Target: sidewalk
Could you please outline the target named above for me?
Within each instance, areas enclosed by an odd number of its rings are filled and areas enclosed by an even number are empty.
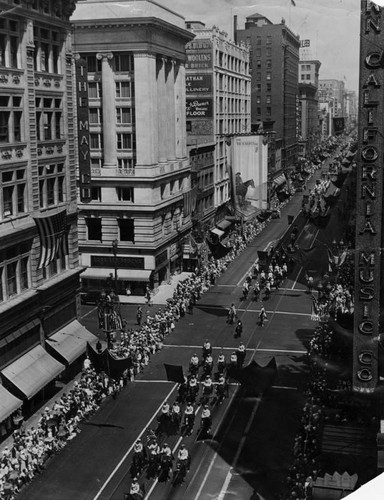
[[[184,280],[189,277],[193,273],[185,272],[180,273],[172,276],[170,280],[166,283],[160,285],[156,290],[152,297],[152,305],[164,305],[167,303],[167,299],[172,298],[177,285],[179,282]],[[119,295],[119,299],[121,304],[126,304],[141,305],[147,303],[145,296],[135,296]]]

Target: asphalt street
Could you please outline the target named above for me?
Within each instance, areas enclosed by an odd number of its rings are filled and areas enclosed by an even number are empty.
[[[239,340],[234,338],[234,327],[226,323],[227,307],[234,301],[244,328],[242,339],[247,349],[245,364],[253,359],[263,366],[274,356],[277,362],[278,374],[273,386],[263,394],[249,395],[235,381],[230,385],[228,398],[220,405],[212,406],[213,424],[212,439],[199,441],[196,430],[190,437],[184,438],[177,434],[164,437],[176,454],[181,442],[185,443],[192,457],[192,464],[185,483],[176,487],[141,476],[139,481],[145,485],[147,499],[207,500],[254,499],[275,500],[282,493],[287,470],[293,459],[292,451],[294,438],[299,425],[307,372],[307,346],[316,325],[311,319],[311,299],[298,278],[300,269],[295,267],[279,291],[273,291],[269,300],[263,302],[269,319],[263,328],[256,323],[262,302],[255,303],[252,298],[241,300],[241,286],[257,255],[257,250],[262,250],[272,241],[278,240],[288,227],[286,215],[299,213],[302,195],[298,194],[283,208],[281,220],[272,220],[268,226],[229,267],[198,303],[192,315],[187,315],[178,322],[174,332],[166,338],[164,348],[152,358],[145,371],[124,389],[117,399],[109,399],[89,422],[81,425],[81,434],[47,464],[46,470],[20,493],[19,500],[123,500],[131,482],[129,470],[132,459],[132,445],[140,435],[145,439],[146,428],[156,428],[156,418],[164,401],[173,402],[177,394],[177,385],[166,381],[163,363],[182,364],[186,373],[192,353],[200,355],[205,338],[211,340],[216,361],[219,350],[223,349],[227,358],[239,346]],[[94,333],[99,333],[95,309],[85,305],[82,323]],[[133,326],[136,306],[124,304],[122,314]],[[195,429],[200,421],[201,407],[197,407]],[[319,170],[310,181],[309,188],[320,175]]]

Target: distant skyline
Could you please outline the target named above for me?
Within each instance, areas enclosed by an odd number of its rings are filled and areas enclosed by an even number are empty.
[[[310,57],[321,61],[320,79],[335,79],[344,81],[347,90],[358,90],[359,65],[360,5],[360,0],[294,0],[295,6],[288,0],[252,0],[248,1],[242,0],[155,0],[160,4],[184,16],[186,20],[201,21],[205,23],[207,27],[216,26],[229,34],[233,40],[233,16],[238,15],[238,28],[243,30],[246,17],[256,13],[266,16],[273,23],[280,23],[283,17],[287,26],[302,39],[310,40],[310,48],[305,52],[306,58]]]

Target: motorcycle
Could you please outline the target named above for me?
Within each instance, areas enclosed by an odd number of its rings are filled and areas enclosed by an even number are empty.
[[[201,419],[201,423],[199,431],[199,435],[200,439],[207,439],[209,436],[211,432],[211,426],[212,424],[211,417],[207,417],[209,418],[203,418]]]
[[[186,415],[185,417],[183,429],[183,433],[185,436],[189,436],[193,433],[193,429],[195,420],[195,415],[193,414],[189,414],[191,415]]]
[[[172,458],[170,457],[162,457],[160,463],[160,469],[158,475],[158,481],[161,482],[165,482],[169,480],[171,476],[172,466]]]
[[[135,493],[124,493],[124,500],[140,500],[144,499],[145,495],[145,489],[143,484],[141,487],[140,485],[140,491]]]
[[[188,465],[183,461],[183,462],[178,461],[177,464],[175,471],[173,473],[172,485],[175,487],[176,486],[183,483],[185,479],[187,472]]]
[[[132,463],[130,469],[130,473],[132,477],[139,476],[145,466],[146,462],[145,457],[143,452],[139,453],[134,453]]]
[[[157,436],[161,436],[163,434],[168,434],[169,429],[171,421],[171,418],[169,414],[163,413],[157,418],[158,424],[158,426],[156,430],[156,434]]]

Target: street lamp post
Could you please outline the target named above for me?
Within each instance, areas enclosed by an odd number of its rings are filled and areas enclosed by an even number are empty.
[[[118,293],[117,286],[117,255],[118,245],[118,241],[116,238],[112,243],[112,249],[114,257],[114,285],[116,295]]]

